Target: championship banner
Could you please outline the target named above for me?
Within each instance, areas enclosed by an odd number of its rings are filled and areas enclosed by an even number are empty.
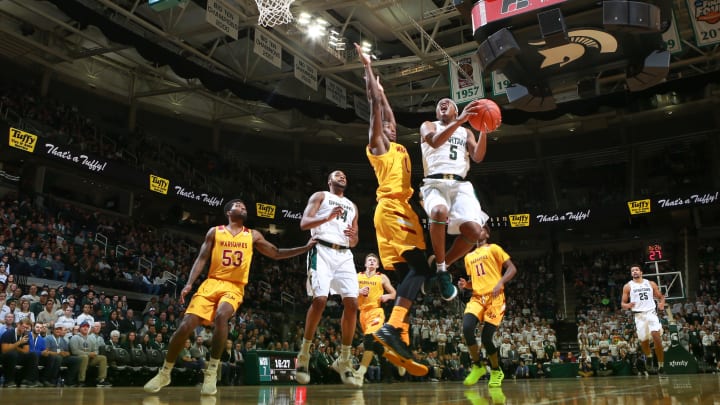
[[[627,203],[630,215],[637,215],[649,213],[651,212],[651,199],[642,199],[644,200],[629,201]]]
[[[511,84],[510,80],[502,73],[494,70],[491,74],[492,82],[492,91],[494,96],[502,95],[507,93],[507,89]]]
[[[369,122],[370,110],[369,104],[367,98],[355,95],[353,96],[354,106],[355,112],[357,117]]]
[[[281,58],[282,52],[282,47],[278,42],[274,40],[263,30],[257,27],[255,30],[254,46],[253,51],[256,54],[278,68],[281,68],[282,62]]]
[[[666,50],[673,54],[682,52],[681,38],[677,27],[677,23],[674,11],[671,19],[671,26],[662,35],[663,40],[666,45]]]
[[[326,94],[326,98],[341,108],[347,108],[347,92],[345,88],[339,84],[331,80],[332,79],[325,78]]]
[[[206,21],[210,24],[214,26],[227,35],[237,40],[240,23],[240,16],[231,9],[226,6],[221,0],[207,0]]]
[[[693,27],[695,39],[698,46],[707,46],[720,42],[720,2],[717,0],[686,0],[690,19]]]
[[[458,105],[464,104],[480,98],[484,98],[485,94],[481,72],[481,66],[478,53],[474,52],[469,54],[458,57],[456,61],[457,64],[452,63],[448,63],[450,78],[451,99]]]
[[[38,136],[21,130],[16,128],[9,128],[9,141],[8,145],[11,147],[22,150],[26,152],[33,153],[38,140]]]
[[[306,61],[299,57],[295,56],[294,59],[294,77],[307,86],[311,88],[316,91],[318,86],[317,69]]]

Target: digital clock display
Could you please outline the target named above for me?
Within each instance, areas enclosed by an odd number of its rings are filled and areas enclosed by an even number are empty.
[[[260,369],[260,381],[273,382],[293,382],[297,379],[295,378],[296,366],[296,357],[290,355],[286,356],[282,356],[274,355],[266,357],[263,356],[258,358]]]
[[[664,260],[664,258],[663,249],[661,245],[656,243],[657,244],[652,244],[647,247],[648,262],[649,261],[659,261]]]

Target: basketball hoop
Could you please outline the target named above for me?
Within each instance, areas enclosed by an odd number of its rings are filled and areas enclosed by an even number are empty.
[[[256,0],[259,14],[258,24],[264,27],[271,27],[282,24],[286,24],[292,21],[293,17],[290,11],[290,4],[296,0]]]

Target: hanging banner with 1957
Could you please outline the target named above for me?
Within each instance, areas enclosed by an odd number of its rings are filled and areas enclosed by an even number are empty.
[[[476,51],[472,53],[455,58],[455,63],[448,63],[450,77],[451,99],[458,105],[467,103],[485,96],[481,71],[481,65]]]

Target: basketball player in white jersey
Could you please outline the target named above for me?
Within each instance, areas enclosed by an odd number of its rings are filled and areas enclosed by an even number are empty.
[[[328,296],[332,294],[339,294],[342,298],[344,310],[341,319],[342,344],[340,355],[332,366],[340,375],[344,384],[359,387],[362,383],[357,381],[351,358],[351,346],[356,327],[359,287],[357,274],[350,248],[358,244],[358,211],[356,205],[343,195],[347,184],[345,173],[339,170],[331,173],[328,178],[329,191],[316,192],[311,196],[305,209],[300,224],[301,230],[310,230],[312,238],[318,242],[308,253],[308,294],[314,296],[306,317],[304,337],[298,357],[296,379],[298,383],[305,384],[310,382],[309,365],[309,349],[326,305]]]
[[[664,369],[664,351],[661,340],[662,326],[657,315],[655,299],[658,300],[657,307],[660,311],[664,311],[665,297],[660,291],[656,283],[642,278],[643,274],[640,265],[635,264],[630,267],[632,279],[624,286],[621,304],[622,309],[628,309],[633,312],[636,326],[637,335],[646,358],[651,359],[650,342],[651,336],[654,343],[654,348],[658,363],[658,377],[667,378]]]
[[[480,236],[481,229],[488,219],[488,215],[482,210],[471,182],[465,180],[470,164],[470,159],[475,162],[480,162],[484,159],[487,147],[486,134],[481,132],[478,140],[471,130],[463,126],[471,116],[477,114],[479,109],[477,101],[470,102],[458,116],[457,106],[451,99],[445,98],[438,102],[436,110],[437,121],[423,123],[420,129],[424,174],[423,185],[420,189],[424,208],[429,218],[429,232],[437,266],[437,272],[442,298],[451,301],[457,294],[457,289],[452,283],[447,267],[462,257],[472,249]],[[460,234],[446,254],[446,232],[452,235]]]

